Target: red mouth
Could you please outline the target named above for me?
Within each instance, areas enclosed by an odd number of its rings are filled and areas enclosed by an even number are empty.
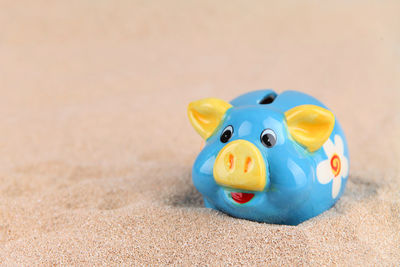
[[[254,196],[254,194],[250,193],[234,192],[230,192],[231,196],[234,201],[240,204],[243,204],[249,202]]]

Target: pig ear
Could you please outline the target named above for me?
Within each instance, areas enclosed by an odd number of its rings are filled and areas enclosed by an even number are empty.
[[[190,103],[188,107],[188,113],[189,119],[192,125],[195,129],[204,139],[208,139],[213,133],[216,129],[222,120],[227,110],[233,106],[222,100],[214,98],[207,98],[201,100],[195,101]]]
[[[285,115],[289,131],[294,140],[306,148],[311,152],[318,150],[328,139],[334,127],[335,122],[335,118],[332,112],[324,108],[313,105],[302,105],[293,108],[285,112]]]

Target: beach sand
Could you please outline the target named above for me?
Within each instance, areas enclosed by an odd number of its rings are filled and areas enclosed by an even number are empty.
[[[7,1],[0,1],[0,194],[0,262],[5,265],[118,265],[283,265],[400,265],[400,133],[400,3],[396,1],[337,1],[333,2],[295,1],[88,1]],[[271,87],[279,93],[288,89],[299,90],[317,97],[334,111],[346,133],[350,152],[350,175],[344,195],[330,210],[297,226],[272,225],[236,219],[219,212],[206,209],[191,180],[191,167],[203,141],[192,128],[186,116],[187,103],[206,97],[217,97],[228,101],[244,92]]]

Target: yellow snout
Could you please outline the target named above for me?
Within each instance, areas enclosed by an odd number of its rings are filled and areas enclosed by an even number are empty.
[[[218,154],[214,165],[213,172],[214,178],[217,183],[221,185],[233,188],[254,191],[262,191],[266,184],[266,166],[260,151],[255,145],[248,141],[244,140],[236,140],[227,144]]]

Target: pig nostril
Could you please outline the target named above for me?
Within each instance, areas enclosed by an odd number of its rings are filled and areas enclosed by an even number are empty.
[[[229,158],[228,165],[229,169],[232,169],[233,168],[234,160],[234,156],[231,154],[229,154]]]
[[[252,161],[251,157],[247,157],[245,162],[244,171],[246,173],[248,172],[249,168],[250,165]]]

